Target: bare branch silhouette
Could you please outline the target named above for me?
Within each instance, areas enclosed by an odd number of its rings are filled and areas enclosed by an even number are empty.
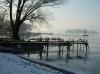
[[[22,24],[24,22],[28,20],[32,20],[38,22],[43,22],[47,23],[47,18],[45,14],[44,13],[43,15],[44,11],[42,13],[41,9],[44,7],[50,6],[54,6],[61,5],[62,4],[64,0],[1,0],[0,3],[0,10],[6,9],[9,15],[10,19],[10,23],[12,31],[12,37],[11,38],[15,39],[19,39],[18,32],[19,34],[20,27]]]

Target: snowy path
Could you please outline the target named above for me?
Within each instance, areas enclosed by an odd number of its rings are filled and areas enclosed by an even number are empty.
[[[15,55],[10,54],[0,53],[0,74],[62,74],[54,70],[50,69],[46,67],[43,67],[37,64],[31,63],[28,61],[26,61],[20,58]]]

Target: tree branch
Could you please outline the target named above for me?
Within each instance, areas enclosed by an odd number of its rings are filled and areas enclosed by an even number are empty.
[[[12,28],[13,26],[14,22],[13,24],[12,12],[12,6],[13,0],[11,0],[10,5],[10,20]]]

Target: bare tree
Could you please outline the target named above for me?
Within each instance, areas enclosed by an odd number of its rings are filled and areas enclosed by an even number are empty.
[[[4,19],[1,15],[0,17],[0,34],[6,36],[11,36],[11,30],[10,21],[8,20],[4,20]],[[29,24],[23,23],[20,27],[20,33],[30,32],[33,28],[32,27],[34,26]]]
[[[5,11],[1,11],[3,12],[0,12],[0,33],[4,32],[4,30],[6,27],[5,23],[4,25],[5,19]]]
[[[8,13],[9,11],[10,17],[9,15],[10,19],[10,23],[12,31],[12,37],[10,38],[14,39],[19,40],[19,35],[18,35],[20,27],[22,24],[24,22],[28,20],[38,21],[45,22],[43,21],[47,22],[47,19],[44,14],[42,14],[40,10],[41,10],[41,8],[49,6],[53,6],[62,4],[63,0],[1,0],[0,3],[0,10],[4,10],[3,9],[7,10]]]

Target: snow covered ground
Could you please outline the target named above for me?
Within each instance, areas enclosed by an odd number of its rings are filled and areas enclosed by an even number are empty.
[[[20,58],[15,55],[11,54],[3,53],[0,52],[0,74],[62,74],[59,72],[46,67],[41,66],[37,64],[32,63],[28,61],[24,60]]]

